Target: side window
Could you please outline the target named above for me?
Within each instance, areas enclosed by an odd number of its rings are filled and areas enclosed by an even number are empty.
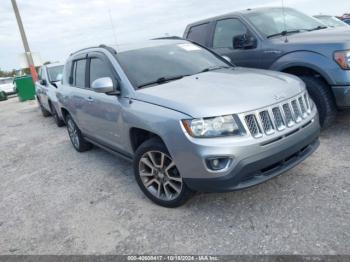
[[[99,58],[92,58],[90,61],[90,86],[96,79],[104,77],[109,77],[113,79],[113,77],[109,66],[106,62]]]
[[[86,59],[82,59],[74,62],[73,69],[73,85],[77,87],[84,88],[86,87],[85,81],[86,65]]]
[[[247,33],[247,29],[246,27],[240,20],[236,19],[227,19],[218,21],[217,22],[214,34],[213,43],[213,48],[232,48],[233,46],[233,38],[236,36],[241,35]]]
[[[42,80],[42,67],[40,67],[38,72],[38,76],[39,80]]]
[[[203,24],[191,27],[186,38],[197,43],[201,44],[205,46],[209,28],[209,23],[204,23],[206,24]]]
[[[46,80],[45,72],[42,66],[39,70],[39,79],[42,80]]]

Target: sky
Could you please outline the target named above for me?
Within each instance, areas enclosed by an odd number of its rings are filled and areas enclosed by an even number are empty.
[[[73,0],[17,0],[18,5],[29,43],[32,52],[38,53],[42,61],[59,61],[64,62],[70,53],[82,48],[102,44],[125,44],[166,35],[176,35],[181,36],[187,24],[205,18],[247,8],[266,6],[281,6],[281,0]],[[10,0],[0,0],[0,68],[7,70],[19,68],[20,55],[24,53],[23,47],[15,17]],[[292,7],[310,15],[321,14],[341,15],[346,12],[350,13],[350,0],[284,0],[285,6]]]

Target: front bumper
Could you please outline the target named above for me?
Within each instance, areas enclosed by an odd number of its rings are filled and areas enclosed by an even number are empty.
[[[346,108],[350,107],[350,86],[332,86],[332,89],[335,97],[336,103],[339,108]]]
[[[180,172],[187,186],[193,190],[203,192],[223,192],[239,190],[259,184],[279,175],[294,167],[304,160],[309,156],[318,148],[319,142],[318,137],[320,131],[317,114],[309,125],[282,139],[271,143],[267,145],[263,145],[256,140],[252,139],[255,143],[250,144],[246,141],[239,145],[239,143],[233,143],[211,146],[201,144],[196,146],[196,150],[191,152],[190,148],[184,155],[185,159],[181,160],[186,162],[185,167],[176,161]],[[215,155],[233,157],[233,163],[231,168],[222,172],[213,173],[204,168],[203,158]]]
[[[254,186],[264,182],[285,172],[294,167],[311,155],[319,146],[319,141],[316,135],[315,137],[310,137],[286,150],[282,151],[277,154],[266,157],[262,156],[255,156],[240,163],[239,167],[238,167],[228,175],[224,177],[211,179],[184,179],[187,186],[193,190],[203,192],[224,192],[240,190]]]

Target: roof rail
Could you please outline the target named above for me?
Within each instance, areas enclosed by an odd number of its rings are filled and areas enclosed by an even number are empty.
[[[113,54],[117,54],[117,51],[112,47],[108,46],[104,44],[99,45],[100,48],[103,48],[107,50]]]
[[[150,39],[153,40],[185,40],[184,38],[177,36],[167,36],[165,37],[161,37]]]
[[[96,46],[88,47],[80,49],[70,54],[70,56],[71,56],[77,53],[88,49],[95,48],[103,48],[112,53],[112,54],[116,54],[117,53],[115,49],[109,46],[102,44],[98,46]]]

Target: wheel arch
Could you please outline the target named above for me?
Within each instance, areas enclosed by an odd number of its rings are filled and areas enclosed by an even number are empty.
[[[284,72],[296,75],[301,77],[302,73],[313,74],[318,77],[320,77],[329,85],[334,85],[335,81],[330,73],[334,68],[334,61],[323,55],[315,52],[307,51],[296,51],[284,55],[274,62],[270,68],[271,70]]]
[[[133,151],[134,152],[138,149],[141,144],[150,139],[155,138],[159,139],[165,146],[165,143],[161,136],[152,131],[147,130],[142,128],[134,127],[133,127],[129,129],[129,134],[130,144]]]
[[[324,75],[314,69],[307,66],[290,66],[292,67],[288,67],[282,70],[282,72],[294,75],[300,77],[304,76],[317,78],[318,79],[322,81],[326,84],[327,84],[327,88],[332,99],[335,101],[335,97],[333,92],[328,81],[327,77],[324,77]]]
[[[70,115],[69,111],[65,108],[63,106],[60,110],[64,121],[66,122],[66,119],[67,115]]]

